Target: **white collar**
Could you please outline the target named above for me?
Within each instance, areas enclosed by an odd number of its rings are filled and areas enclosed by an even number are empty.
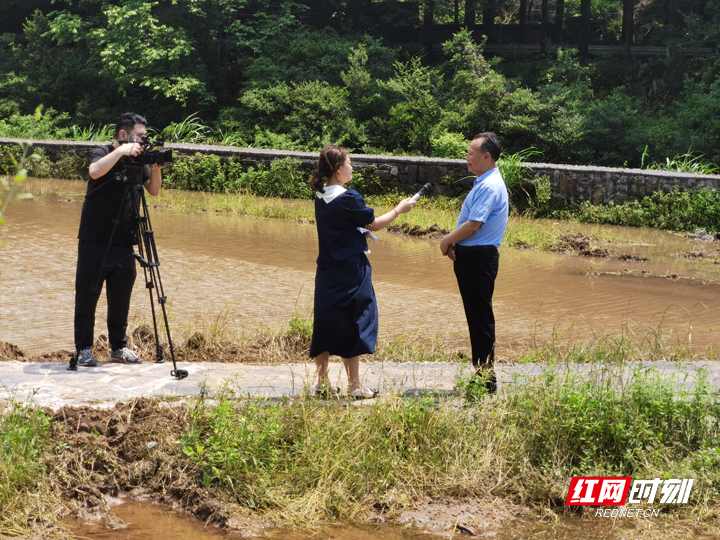
[[[324,188],[325,193],[316,192],[316,196],[325,201],[325,203],[329,203],[337,197],[347,191],[347,189],[339,185],[332,185],[326,186]]]

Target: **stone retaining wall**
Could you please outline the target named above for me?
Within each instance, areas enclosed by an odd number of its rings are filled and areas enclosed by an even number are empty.
[[[668,192],[677,187],[694,190],[704,187],[720,189],[720,175],[705,175],[643,170],[533,163],[525,163],[538,176],[548,176],[554,198],[574,202],[590,201],[595,204],[620,203],[660,190]],[[472,182],[464,160],[418,157],[383,156],[355,154],[352,159],[355,168],[373,168],[376,176],[390,187],[414,189],[428,182],[436,186],[436,191],[449,194],[458,193],[468,189]],[[236,159],[246,166],[268,165],[273,160],[291,157],[300,161],[302,168],[310,171],[314,169],[318,154],[309,152],[284,151],[211,145],[181,144],[166,144],[176,155],[215,154],[228,159]],[[34,147],[42,148],[53,161],[65,155],[76,155],[87,160],[98,142],[60,141],[34,141]],[[0,145],[17,144],[18,139],[0,139]]]

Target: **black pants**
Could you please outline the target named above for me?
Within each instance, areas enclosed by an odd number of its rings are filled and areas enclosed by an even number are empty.
[[[494,246],[481,246],[480,249],[468,250],[458,246],[454,268],[463,303],[470,334],[472,353],[472,363],[475,368],[492,368],[494,363],[495,321],[492,305],[492,298],[499,265],[499,252]]]
[[[110,245],[80,240],[78,248],[78,261],[77,265],[74,327],[75,345],[77,351],[93,345],[94,339],[95,311],[102,287],[105,282],[108,308],[107,321],[109,340],[112,350],[124,348],[127,342],[126,334],[131,296],[137,273],[133,249],[131,245]]]

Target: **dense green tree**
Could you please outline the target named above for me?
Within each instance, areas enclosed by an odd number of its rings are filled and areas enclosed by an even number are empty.
[[[98,126],[113,121],[122,110],[133,109],[148,117],[153,126],[174,131],[190,114],[200,134],[211,140],[285,148],[316,149],[328,142],[345,143],[356,151],[457,154],[465,141],[482,129],[498,131],[510,152],[535,146],[546,160],[611,165],[638,165],[647,146],[647,159],[658,160],[681,153],[704,154],[704,159],[720,161],[719,147],[720,53],[706,51],[720,39],[720,0],[653,0],[646,2],[623,0],[357,0],[9,0],[0,7],[0,17],[11,33],[0,36],[0,134],[20,134],[38,103],[47,108],[43,133],[57,138],[72,133],[71,125]],[[522,39],[517,24],[524,21],[526,43],[534,43],[554,24],[556,41],[577,44],[583,19],[587,43],[667,45],[669,54],[647,58],[623,55],[580,58],[575,51],[547,47],[544,52],[504,54],[502,58],[483,54],[483,34],[500,42]],[[441,55],[436,51],[439,41],[446,41]],[[433,44],[434,56],[421,54]]]

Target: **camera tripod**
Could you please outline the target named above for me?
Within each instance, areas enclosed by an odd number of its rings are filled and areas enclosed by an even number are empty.
[[[130,196],[136,228],[138,252],[133,254],[135,258],[143,269],[145,278],[145,286],[149,291],[156,347],[156,363],[165,363],[165,355],[159,339],[158,324],[155,307],[155,295],[157,299],[157,304],[161,306],[173,367],[170,375],[179,380],[188,377],[188,371],[177,367],[165,304],[167,299],[164,293],[159,268],[160,264],[144,191],[144,187],[137,174],[132,174],[133,179],[129,180],[128,167],[117,175],[117,180],[124,182],[125,186],[118,211],[110,238],[108,250],[114,236],[128,197]],[[77,370],[77,357],[75,354],[70,361],[69,370]],[[103,264],[104,268],[107,261],[107,252]],[[96,287],[101,286],[99,279]]]
[[[188,371],[177,368],[165,304],[167,299],[164,293],[159,268],[160,264],[148,210],[143,184],[132,184],[130,187],[132,191],[131,197],[137,222],[138,252],[134,256],[143,269],[145,278],[145,285],[149,292],[156,346],[156,363],[165,363],[165,358],[163,349],[159,342],[158,329],[153,290],[155,290],[157,298],[157,303],[161,306],[173,368],[170,375],[178,379],[182,379],[188,377]]]

